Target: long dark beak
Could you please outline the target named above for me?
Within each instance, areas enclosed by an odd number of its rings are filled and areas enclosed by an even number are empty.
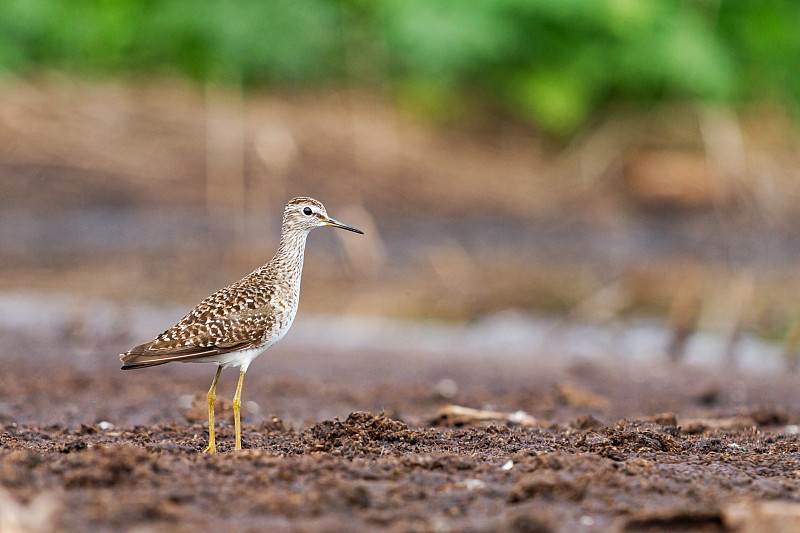
[[[360,234],[364,234],[364,232],[358,229],[351,226],[345,224],[329,217],[326,220],[326,225],[339,228],[350,231]]]

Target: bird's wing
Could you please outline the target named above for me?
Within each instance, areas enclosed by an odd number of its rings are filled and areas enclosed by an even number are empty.
[[[234,302],[221,302],[217,292],[192,310],[176,325],[165,331],[153,340],[135,347],[120,356],[123,370],[157,365],[175,361],[185,361],[212,356],[263,345],[269,337],[279,326],[283,318],[283,312],[270,300],[263,299],[255,300],[246,296],[241,296]]]
[[[206,347],[200,347],[190,346],[178,349],[168,349],[152,348],[151,345],[153,341],[133,348],[129,351],[119,356],[123,364],[122,369],[133,369],[159,365],[176,361],[187,361],[212,356],[253,346],[251,343],[243,343],[238,345],[223,347],[214,346]]]

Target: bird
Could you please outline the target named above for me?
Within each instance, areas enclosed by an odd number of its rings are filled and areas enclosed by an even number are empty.
[[[233,400],[235,435],[235,450],[241,450],[241,432],[240,411],[243,380],[248,367],[255,358],[283,338],[292,324],[297,311],[306,240],[310,231],[318,227],[330,226],[361,234],[360,230],[329,217],[322,203],[310,197],[297,197],[287,203],[284,210],[278,250],[272,259],[240,280],[219,290],[206,298],[185,315],[179,322],[150,341],[136,346],[120,355],[123,370],[146,368],[177,361],[182,362],[216,363],[217,369],[207,396],[209,427],[208,445],[203,453],[215,454],[214,410],[217,384],[223,368],[239,366],[239,379]]]

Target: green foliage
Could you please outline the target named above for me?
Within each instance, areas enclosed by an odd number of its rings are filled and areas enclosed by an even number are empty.
[[[385,1],[388,40],[391,49],[399,51],[397,68],[401,73],[441,77],[449,81],[454,91],[467,87],[478,90],[551,132],[566,134],[580,126],[595,109],[610,98],[637,98],[684,97],[722,99],[735,95],[735,77],[730,55],[718,39],[707,17],[700,11],[669,0],[479,0],[468,4],[457,0],[430,3],[424,0]]]
[[[797,0],[234,0],[183,0],[2,0],[0,12],[0,71],[21,76],[45,67],[92,75],[145,74],[181,74],[195,79],[258,86],[288,86],[334,83],[392,88],[399,100],[436,117],[456,115],[464,98],[477,98],[494,107],[512,111],[554,135],[566,135],[582,125],[601,106],[611,100],[697,99],[715,101],[770,99],[795,107],[800,98],[800,4]]]
[[[283,0],[209,0],[202,2],[183,0],[154,0],[135,2],[119,0],[6,0],[0,12],[0,64],[5,71],[18,72],[43,66],[94,74],[176,72],[201,80],[216,80],[250,84],[314,82],[341,74],[341,28],[339,19],[340,5],[322,0],[305,0],[298,2]]]

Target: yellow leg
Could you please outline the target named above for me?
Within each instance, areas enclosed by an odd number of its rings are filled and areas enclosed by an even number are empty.
[[[216,454],[214,425],[214,406],[216,397],[215,390],[222,370],[222,366],[218,366],[214,379],[207,395],[208,406],[209,426],[209,442],[208,446],[203,453]]]
[[[240,370],[240,374],[235,394],[233,400],[235,431],[235,450],[241,450],[241,425],[240,418],[241,398],[243,379],[245,374],[245,370]]]

